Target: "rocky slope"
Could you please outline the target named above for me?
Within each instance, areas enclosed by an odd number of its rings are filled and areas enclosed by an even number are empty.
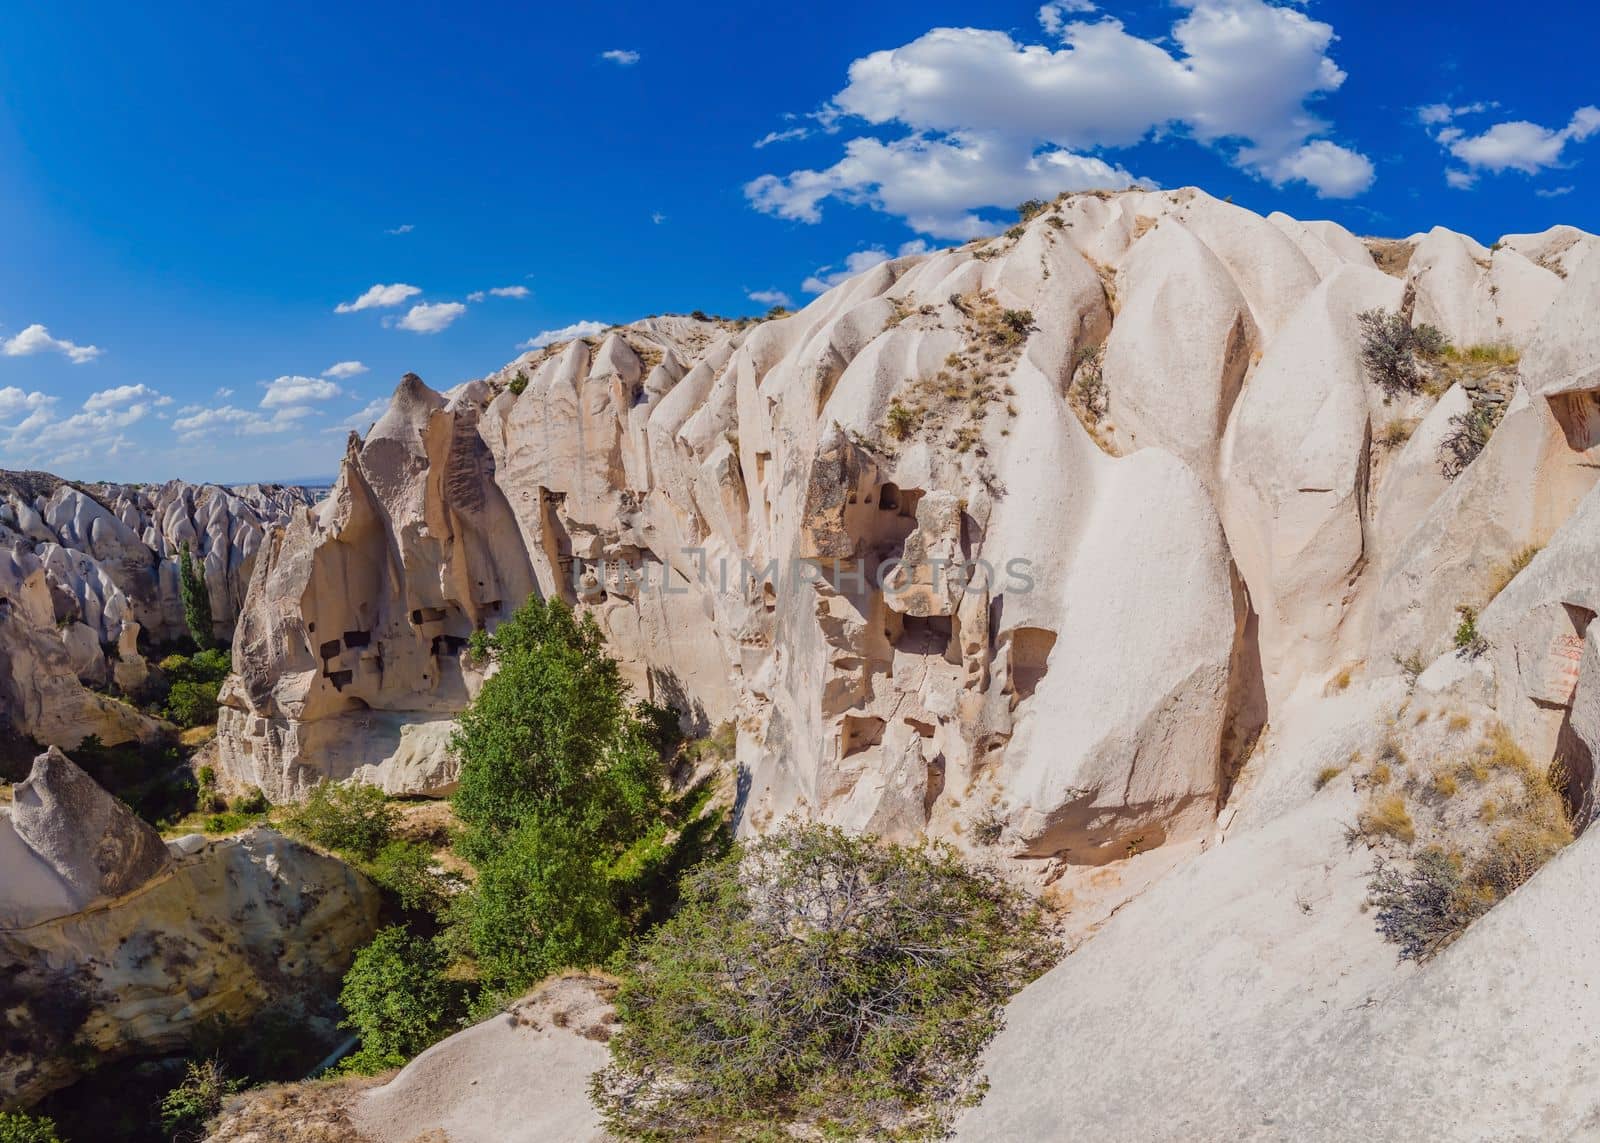
[[[1000,836],[1004,851],[1061,868],[1095,865],[1211,831],[1249,748],[1277,709],[1348,669],[1364,680],[1398,676],[1400,660],[1449,651],[1458,603],[1480,603],[1497,564],[1553,535],[1594,481],[1600,410],[1587,314],[1600,279],[1593,238],[1569,228],[1484,245],[1445,230],[1370,246],[1334,225],[1262,217],[1191,190],[1072,195],[1005,237],[875,266],[790,316],[740,328],[662,318],[542,351],[445,397],[409,377],[365,442],[352,438],[335,493],[269,543],[245,602],[220,736],[223,767],[281,799],[324,777],[360,773],[394,790],[442,792],[451,782],[444,732],[478,683],[464,641],[536,590],[592,609],[645,694],[687,697],[704,720],[738,719],[747,829],[797,810],[890,835]],[[1437,324],[1458,347],[1489,341],[1521,351],[1523,366],[1440,378],[1436,390],[1389,399],[1361,367],[1358,313],[1378,307]],[[1549,757],[1564,718],[1527,669],[1498,699],[1534,753]],[[1440,457],[1453,413],[1482,406],[1504,415],[1481,457],[1452,477]],[[1564,597],[1540,604],[1549,623],[1518,654],[1539,657],[1541,637],[1582,638],[1589,611]],[[994,575],[965,586],[933,563],[984,560]]]
[[[264,532],[313,499],[306,489],[253,485],[230,488],[172,482],[159,486],[79,485],[37,472],[0,472],[0,723],[41,743],[72,747],[92,733],[109,745],[149,734],[153,726],[136,711],[103,692],[136,692],[148,673],[142,651],[185,635],[177,560],[184,544],[204,571],[218,637],[231,636]]]
[[[241,1020],[269,1004],[293,1006],[306,996],[335,986],[354,954],[377,928],[378,893],[364,878],[340,862],[264,829],[209,844],[199,835],[168,845],[55,748],[37,758],[29,778],[15,787],[13,805],[0,807],[0,1032],[0,1105],[27,1104],[73,1080],[87,1061],[181,1049],[207,1021]]]

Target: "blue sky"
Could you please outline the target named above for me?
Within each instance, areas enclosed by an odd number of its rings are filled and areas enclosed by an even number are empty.
[[[1594,230],[1600,126],[1591,57],[1600,19],[1586,4],[1290,3],[1244,0],[1143,3],[1058,4],[556,5],[242,5],[10,4],[0,42],[0,467],[44,467],[78,479],[283,479],[332,473],[344,438],[409,369],[440,389],[497,369],[542,333],[672,311],[759,313],[781,295],[799,304],[840,271],[902,249],[947,243],[1005,222],[1020,198],[1138,179],[1164,186],[1195,184],[1257,210],[1336,219],[1359,233],[1402,235],[1439,223],[1486,239],[1566,222]]]

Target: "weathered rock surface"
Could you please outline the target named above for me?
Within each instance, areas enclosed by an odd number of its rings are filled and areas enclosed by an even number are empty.
[[[836,287],[795,315],[747,325],[658,318],[543,350],[444,397],[409,376],[366,441],[352,439],[334,495],[267,542],[244,606],[220,732],[220,766],[282,799],[328,777],[360,776],[399,793],[449,790],[448,724],[481,683],[464,644],[534,592],[593,612],[641,693],[681,704],[702,725],[735,718],[745,782],[741,827],[756,831],[794,811],[893,836],[1001,834],[1000,851],[1051,876],[1211,832],[1253,740],[1275,711],[1354,664],[1375,680],[1449,649],[1456,610],[1503,559],[1554,534],[1600,474],[1600,409],[1588,378],[1587,313],[1600,283],[1591,237],[1574,230],[1511,238],[1494,250],[1442,229],[1376,250],[1334,224],[1266,218],[1191,190],[1067,196],[1010,236],[883,263]],[[1439,456],[1456,414],[1485,398],[1480,390],[1388,397],[1361,366],[1359,313],[1378,307],[1437,323],[1461,347],[1484,341],[1520,347],[1531,383],[1490,395],[1509,411],[1482,456],[1453,478]],[[1087,367],[1104,387],[1103,417],[1080,399]],[[1407,447],[1374,442],[1398,420],[1417,426]]]
[[[74,1080],[85,1061],[180,1049],[206,1021],[244,1020],[266,1005],[296,1005],[336,987],[355,952],[378,927],[378,892],[347,865],[265,829],[158,857],[139,851],[102,881],[100,897],[82,909],[76,887],[62,879],[53,883],[17,864],[17,837],[41,829],[37,816],[14,834],[0,815],[0,858],[6,873],[6,916],[0,918],[0,1008],[8,1020],[0,1046],[0,1104],[26,1104]],[[100,839],[89,831],[103,810],[104,794],[81,801],[66,799],[43,806],[43,833],[93,847]],[[26,878],[19,887],[10,878],[20,870]],[[26,894],[20,918],[13,903]],[[90,860],[109,856],[103,847]]]
[[[0,866],[6,873],[0,885],[0,926],[25,927],[85,908],[98,901],[121,896],[168,870],[172,859],[159,835],[119,800],[106,792],[56,747],[37,757],[27,780],[14,786],[12,806],[0,809]]]
[[[0,472],[0,724],[44,744],[71,748],[92,733],[109,745],[149,735],[153,724],[132,709],[81,684],[134,693],[148,674],[139,647],[181,637],[185,632],[177,560],[185,544],[204,573],[218,637],[228,637],[241,607],[258,546],[267,529],[313,499],[306,489],[253,485],[231,488],[170,482],[161,486],[77,485],[40,472]]]

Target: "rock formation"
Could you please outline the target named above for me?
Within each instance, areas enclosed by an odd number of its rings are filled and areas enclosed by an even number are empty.
[[[292,1004],[309,992],[334,988],[352,956],[377,928],[378,893],[362,876],[342,863],[264,829],[209,844],[167,844],[55,748],[36,759],[30,779],[16,786],[14,805],[0,808],[0,1001],[7,1022],[0,1040],[0,1104],[28,1103],[73,1080],[86,1060],[180,1049],[206,1021],[243,1019],[268,1004]]]
[[[1047,876],[1210,833],[1260,729],[1299,695],[1350,669],[1375,682],[1450,651],[1458,604],[1476,604],[1496,566],[1556,533],[1600,472],[1600,383],[1585,315],[1600,288],[1594,238],[1570,228],[1483,245],[1443,229],[1374,247],[1332,224],[1267,218],[1191,190],[1069,195],[1006,236],[876,265],[788,316],[752,324],[656,318],[539,351],[444,397],[409,376],[366,441],[352,437],[333,496],[269,541],[246,596],[220,730],[221,767],[283,799],[325,778],[358,775],[399,793],[449,790],[448,726],[480,681],[465,642],[535,592],[592,611],[642,694],[680,702],[701,725],[735,718],[747,786],[741,827],[757,830],[793,811],[892,836],[992,837]],[[1429,389],[1390,395],[1362,368],[1359,314],[1377,308],[1435,324],[1458,347],[1493,342],[1523,359],[1489,376],[1441,368]],[[1483,453],[1457,473],[1440,460],[1455,414],[1482,407],[1502,418]],[[1571,633],[1581,637],[1586,605],[1562,586],[1546,606],[1577,605]]]
[[[314,498],[306,489],[253,485],[231,488],[170,482],[161,486],[79,485],[37,472],[0,472],[0,724],[41,743],[71,748],[92,733],[109,745],[145,736],[154,728],[147,718],[102,691],[136,693],[148,674],[141,650],[185,636],[177,558],[186,544],[205,575],[218,637],[230,636],[265,531]]]

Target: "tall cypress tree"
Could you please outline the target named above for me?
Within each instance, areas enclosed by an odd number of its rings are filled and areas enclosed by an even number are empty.
[[[191,636],[198,647],[203,650],[210,649],[216,646],[210,601],[201,566],[196,564],[191,555],[189,546],[186,541],[181,548],[179,565],[180,575],[180,593],[184,609],[185,621]]]

